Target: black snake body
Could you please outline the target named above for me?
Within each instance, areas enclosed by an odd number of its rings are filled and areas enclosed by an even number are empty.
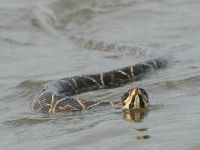
[[[84,92],[102,89],[108,88],[112,88],[117,87],[128,82],[136,81],[142,79],[146,73],[164,68],[165,68],[168,62],[164,59],[160,58],[158,59],[150,60],[145,62],[126,67],[123,68],[97,74],[94,74],[64,78],[59,80],[51,81],[43,85],[40,89],[37,96],[37,100],[33,102],[32,106],[34,110],[41,112],[58,112],[72,110],[78,110],[89,109],[96,105],[105,104],[110,104],[110,102],[88,101],[82,99],[71,97],[70,96]]]

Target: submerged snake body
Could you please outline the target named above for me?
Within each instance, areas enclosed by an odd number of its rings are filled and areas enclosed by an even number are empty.
[[[80,110],[89,109],[97,105],[112,104],[109,102],[91,101],[87,101],[82,99],[71,97],[70,96],[84,92],[108,88],[112,88],[117,87],[128,82],[136,81],[142,79],[147,72],[154,71],[166,67],[167,61],[164,59],[156,59],[134,65],[110,71],[97,74],[93,74],[80,76],[71,77],[49,82],[43,85],[39,91],[38,94],[37,100],[33,102],[32,106],[34,110],[41,112],[58,112],[76,110]]]

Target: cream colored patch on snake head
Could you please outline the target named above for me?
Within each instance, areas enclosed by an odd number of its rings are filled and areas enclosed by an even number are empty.
[[[139,109],[140,107],[140,98],[137,94],[135,97],[134,103],[134,107],[135,109]]]
[[[136,89],[131,90],[127,93],[127,97],[125,99],[124,97],[123,104],[123,108],[128,109],[134,109],[147,108],[148,106],[148,95],[147,97],[145,93],[144,95],[144,90],[140,88],[136,88]]]
[[[127,94],[129,94],[129,95],[126,99],[125,101],[124,99],[124,104],[126,104],[122,107],[126,109],[127,109],[131,108],[129,107],[132,102],[133,98],[135,94],[136,90],[135,89]]]

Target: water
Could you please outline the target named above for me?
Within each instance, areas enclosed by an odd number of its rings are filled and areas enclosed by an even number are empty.
[[[0,0],[0,65],[0,149],[7,150],[18,149],[22,150],[29,149],[47,150],[54,149],[68,149],[72,150],[83,149],[147,149],[170,149],[183,150],[200,148],[200,132],[199,128],[200,118],[200,69],[199,52],[200,24],[199,0],[176,0],[172,1],[164,0],[89,0],[67,0],[35,1],[15,0],[6,1]],[[167,56],[170,63],[169,68],[148,76],[144,80],[113,89],[84,93],[79,96],[89,99],[114,100],[118,100],[124,91],[132,87],[139,86],[145,88],[150,95],[150,102],[152,106],[148,112],[142,113],[136,113],[134,117],[124,113],[119,109],[101,108],[88,111],[53,115],[40,114],[32,111],[30,105],[37,89],[40,85],[49,80],[91,73],[106,71],[160,56]]]

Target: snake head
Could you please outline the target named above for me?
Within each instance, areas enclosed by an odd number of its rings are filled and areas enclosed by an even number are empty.
[[[147,108],[149,101],[148,95],[146,91],[144,89],[140,88],[132,88],[134,89],[129,89],[128,92],[124,93],[124,94],[121,98],[121,103],[122,101],[123,108],[128,109],[134,109]]]

